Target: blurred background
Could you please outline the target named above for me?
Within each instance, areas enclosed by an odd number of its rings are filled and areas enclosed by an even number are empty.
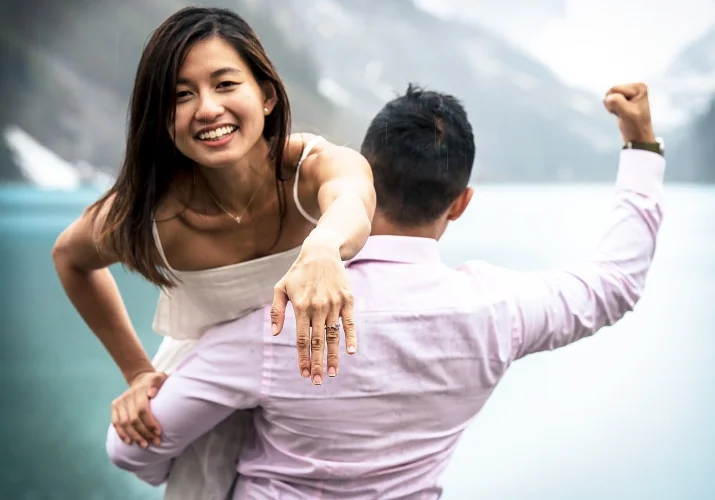
[[[295,130],[319,133],[333,141],[357,148],[371,116],[410,81],[459,96],[467,107],[477,140],[476,193],[472,206],[440,243],[450,265],[475,257],[520,270],[561,266],[588,255],[599,236],[607,212],[621,144],[615,120],[602,109],[601,96],[613,84],[641,79],[649,84],[657,134],[665,137],[668,157],[666,218],[646,293],[636,310],[617,325],[563,350],[529,357],[515,365],[465,435],[445,478],[445,499],[715,499],[715,390],[715,308],[715,0],[384,0],[222,0],[205,4],[233,8],[252,24],[289,87]],[[141,50],[151,31],[172,12],[189,3],[181,1],[29,0],[0,4],[0,281],[2,288],[0,451],[0,499],[159,499],[162,493],[111,467],[103,449],[111,400],[125,389],[120,373],[64,297],[49,254],[56,235],[109,186],[121,162],[129,96]],[[118,268],[114,271],[135,325],[151,354],[161,339],[150,330],[158,290]]]

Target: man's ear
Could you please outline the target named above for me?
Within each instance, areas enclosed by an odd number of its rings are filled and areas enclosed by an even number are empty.
[[[450,207],[447,216],[449,221],[454,221],[458,219],[464,212],[468,206],[472,198],[473,194],[473,190],[471,187],[467,187],[458,196],[454,201]]]

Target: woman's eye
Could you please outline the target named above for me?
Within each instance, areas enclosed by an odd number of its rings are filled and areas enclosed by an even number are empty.
[[[224,82],[219,83],[218,88],[228,88],[239,84],[235,83],[237,82],[226,81]]]

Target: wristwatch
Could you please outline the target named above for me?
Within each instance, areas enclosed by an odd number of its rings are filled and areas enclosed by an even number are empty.
[[[636,149],[650,151],[664,156],[665,150],[664,143],[663,139],[658,137],[655,142],[643,142],[629,141],[624,144],[623,149]]]

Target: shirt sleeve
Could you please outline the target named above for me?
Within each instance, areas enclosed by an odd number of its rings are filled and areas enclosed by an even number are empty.
[[[656,239],[663,217],[663,182],[665,159],[657,153],[639,150],[622,150],[615,192],[606,231],[600,240],[593,258],[586,262],[568,269],[523,273],[503,270],[499,275],[499,287],[511,310],[512,359],[517,359],[528,354],[562,347],[594,333],[603,327],[611,325],[632,310],[641,297],[656,248]]]
[[[145,450],[136,444],[127,445],[119,437],[113,427],[109,426],[106,443],[106,450],[112,462],[120,468],[132,472],[140,479],[154,486],[160,485],[167,479],[173,459],[179,456],[187,446],[214,427],[236,410],[256,407],[259,403],[262,371],[264,332],[263,312],[259,311],[241,320],[225,324],[208,331],[182,364],[167,379],[157,395],[151,402],[151,409],[162,429],[161,443],[157,446],[151,444]],[[245,335],[248,330],[254,335]]]

